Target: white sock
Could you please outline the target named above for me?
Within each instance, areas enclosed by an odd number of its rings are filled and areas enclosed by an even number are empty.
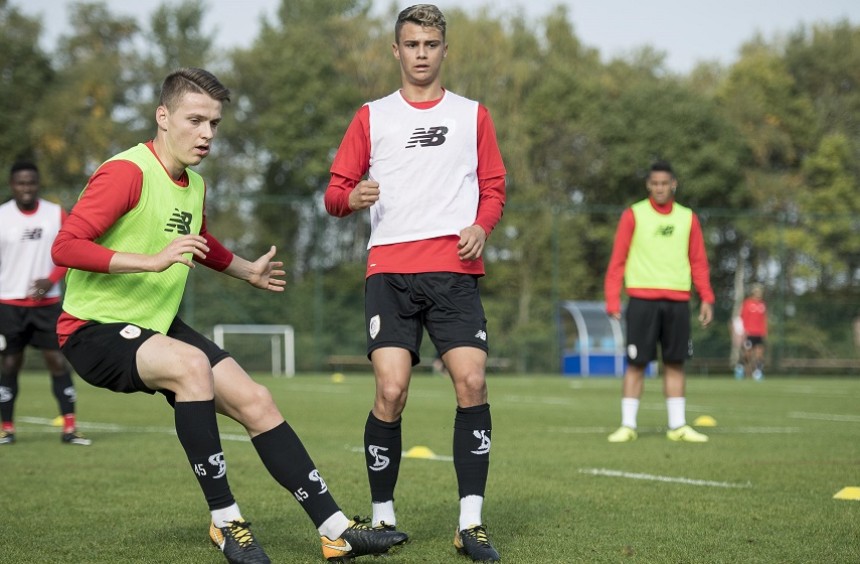
[[[482,506],[484,497],[475,495],[469,495],[460,499],[459,530],[463,530],[471,526],[479,525],[483,524],[482,517]]]
[[[341,537],[345,530],[349,527],[350,521],[343,512],[338,511],[323,522],[318,529],[319,534],[326,537],[331,540],[335,540]]]
[[[671,397],[666,399],[666,403],[668,415],[668,423],[669,429],[676,429],[685,425],[686,425],[685,412],[685,397]]]
[[[235,503],[225,508],[215,510],[211,510],[212,521],[216,527],[221,528],[227,526],[229,522],[242,519],[240,511],[237,503]]]
[[[396,519],[394,509],[393,500],[383,502],[372,502],[372,521],[371,525],[374,527],[379,526],[383,521],[386,525],[395,526],[396,524]]]
[[[637,418],[640,401],[638,398],[630,398],[624,397],[621,401],[622,421],[622,425],[633,429],[637,429]]]

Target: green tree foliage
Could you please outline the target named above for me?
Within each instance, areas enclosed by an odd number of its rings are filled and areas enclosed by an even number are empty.
[[[623,208],[646,196],[643,175],[654,158],[672,160],[680,179],[679,201],[700,213],[718,299],[717,326],[727,321],[736,300],[736,282],[766,282],[786,354],[822,354],[824,342],[841,351],[853,351],[837,329],[814,317],[855,309],[860,276],[860,196],[860,29],[845,22],[797,29],[775,41],[752,37],[732,65],[703,64],[685,77],[668,72],[664,55],[646,46],[623,58],[606,61],[579,39],[566,9],[558,7],[536,22],[488,7],[475,13],[447,10],[449,54],[443,72],[444,87],[484,103],[493,117],[507,170],[508,203],[502,221],[487,242],[487,275],[482,284],[494,353],[512,357],[518,370],[556,370],[559,350],[554,320],[559,299],[599,300],[616,224]],[[177,66],[210,67],[233,92],[211,157],[200,166],[208,187],[207,209],[210,230],[240,255],[254,259],[275,243],[291,274],[287,293],[276,296],[250,292],[240,283],[198,268],[192,276],[183,314],[202,327],[220,323],[293,323],[298,329],[301,368],[319,368],[329,353],[363,354],[363,277],[368,229],[367,213],[335,220],[321,206],[330,164],[347,125],[362,104],[399,88],[399,67],[391,52],[396,3],[382,16],[370,15],[371,0],[282,0],[274,18],[265,21],[250,47],[219,53],[214,37],[201,32],[206,5],[189,0],[164,4],[152,14],[147,28],[110,12],[108,3],[74,3],[67,34],[48,55],[38,48],[39,22],[23,17],[10,0],[0,0],[0,101],[5,121],[0,127],[0,150],[7,160],[28,152],[40,159],[47,184],[64,188],[70,204],[95,166],[114,153],[151,136],[153,110],[162,76]],[[728,350],[727,331],[712,330],[695,334],[700,353],[715,357]]]
[[[138,28],[133,19],[112,16],[103,3],[80,3],[71,5],[70,27],[75,33],[60,38],[53,60],[56,67],[56,78],[40,102],[39,111],[31,122],[31,130],[36,140],[39,157],[53,184],[66,187],[63,202],[70,206],[94,169],[108,157],[132,144],[133,136],[128,127],[128,93],[137,78],[128,72],[133,55],[132,42]]]
[[[6,0],[0,0],[0,51],[3,55],[0,59],[0,115],[4,116],[0,124],[0,161],[4,166],[4,173],[16,158],[33,158],[35,148],[30,123],[39,111],[39,100],[50,84],[53,76],[48,57],[38,45],[41,33],[41,25],[37,20],[28,18]]]
[[[189,0],[176,4],[163,4],[154,11],[149,21],[149,28],[142,33],[142,41],[146,47],[141,55],[136,59],[135,80],[132,86],[139,119],[129,124],[139,130],[141,136],[151,135],[154,127],[154,110],[157,104],[162,80],[170,72],[181,67],[199,67],[208,68],[210,62],[217,59],[211,58],[214,41],[214,37],[205,35],[202,30],[202,22],[205,11],[205,4]]]
[[[811,262],[813,278],[810,283],[831,290],[856,284],[860,275],[860,193],[856,160],[856,149],[844,134],[834,134],[824,138],[818,150],[803,162],[806,189],[800,194],[799,203],[805,218],[799,227],[806,235],[806,243],[802,248]]]
[[[366,15],[370,2],[349,0],[284,0],[279,8],[276,22],[264,22],[260,35],[250,49],[234,54],[235,82],[240,113],[237,119],[240,130],[231,136],[231,142],[246,152],[252,152],[257,167],[255,220],[266,236],[289,242],[291,270],[301,273],[308,269],[315,255],[310,247],[297,247],[294,242],[315,243],[310,231],[316,222],[307,220],[319,212],[319,197],[328,182],[331,157],[352,114],[364,100],[351,78],[356,73],[349,55],[361,50],[360,42],[370,40],[369,36],[356,32],[370,28]]]

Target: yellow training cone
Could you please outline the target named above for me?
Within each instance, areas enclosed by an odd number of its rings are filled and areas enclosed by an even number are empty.
[[[717,422],[713,417],[709,415],[702,415],[697,417],[693,423],[694,426],[705,427],[717,427]]]
[[[338,372],[332,374],[331,378],[334,383],[342,383],[346,380],[344,374]]]
[[[860,501],[860,487],[845,487],[833,496],[834,499],[838,499]]]
[[[61,414],[52,420],[52,426],[55,427],[62,427],[64,424],[64,418]]]
[[[431,449],[425,446],[414,446],[407,451],[404,455],[407,458],[416,458],[431,459],[436,456]]]

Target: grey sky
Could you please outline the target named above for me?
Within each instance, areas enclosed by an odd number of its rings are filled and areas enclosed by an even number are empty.
[[[483,7],[492,6],[492,11],[506,14],[522,12],[531,20],[537,20],[559,5],[566,5],[576,33],[586,46],[597,48],[604,59],[626,55],[647,44],[666,53],[668,66],[676,72],[688,72],[699,61],[716,61],[727,64],[735,60],[741,44],[760,32],[768,40],[796,29],[800,24],[831,23],[846,19],[854,25],[860,25],[860,2],[855,0],[508,0],[436,0],[436,4],[443,10],[458,7],[472,13]],[[223,47],[246,45],[256,36],[260,17],[272,15],[281,0],[207,0],[210,11],[205,21],[206,30],[217,30]],[[68,32],[67,7],[72,0],[9,0],[28,14],[42,16],[46,34],[46,48],[51,48],[57,36]],[[106,0],[113,13],[133,15],[145,23],[148,14],[164,0]],[[417,2],[411,1],[374,0],[374,10],[380,14],[393,5],[398,9]]]

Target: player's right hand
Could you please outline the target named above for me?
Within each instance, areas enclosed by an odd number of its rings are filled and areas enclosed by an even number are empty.
[[[186,255],[190,254],[200,259],[205,259],[206,255],[209,251],[205,238],[196,234],[188,234],[175,238],[160,252],[154,256],[154,272],[162,272],[174,264],[178,263],[186,265],[190,268],[194,268],[193,260]]]
[[[348,199],[349,210],[356,211],[368,208],[378,201],[380,192],[378,182],[371,180],[361,180],[350,193]]]

